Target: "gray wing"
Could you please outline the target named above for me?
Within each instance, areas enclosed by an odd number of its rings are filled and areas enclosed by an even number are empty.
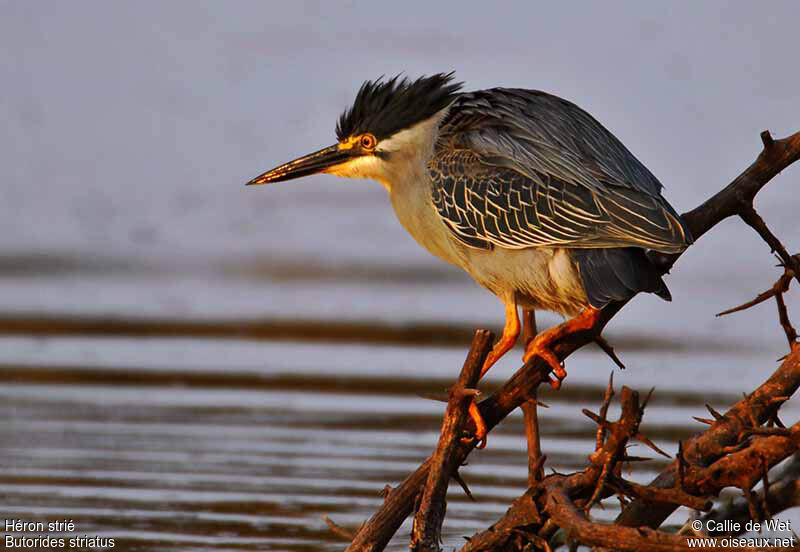
[[[677,214],[660,194],[661,184],[613,135],[587,113],[569,102],[539,91],[494,89],[460,95],[440,126],[440,138],[429,167],[433,181],[432,200],[439,215],[459,240],[472,247],[490,248],[494,246],[515,249],[539,246],[561,246],[575,248],[601,248],[635,246],[667,252],[681,252],[692,240]]]

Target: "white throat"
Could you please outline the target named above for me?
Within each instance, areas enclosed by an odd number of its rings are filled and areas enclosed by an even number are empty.
[[[390,154],[386,172],[386,182],[381,181],[389,192],[392,205],[399,220],[403,226],[419,244],[435,255],[450,263],[457,264],[458,253],[452,241],[448,239],[449,233],[434,207],[432,200],[432,182],[428,167],[428,163],[433,155],[440,121],[446,113],[446,109],[428,119],[381,142],[378,148],[385,147]]]
[[[418,180],[422,175],[427,183],[427,165],[434,152],[434,146],[438,136],[439,123],[447,110],[443,110],[432,117],[397,133],[379,143],[377,151],[388,155],[387,161],[382,163],[383,172],[378,179],[389,191],[399,186],[407,185],[410,179]]]
[[[373,179],[381,183],[389,193],[391,202],[399,221],[418,243],[435,255],[456,265],[458,254],[452,241],[447,238],[449,234],[434,207],[431,196],[431,179],[428,169],[428,163],[433,155],[440,122],[448,110],[443,109],[432,117],[377,143],[376,151],[385,155],[362,156],[331,171],[341,176]]]

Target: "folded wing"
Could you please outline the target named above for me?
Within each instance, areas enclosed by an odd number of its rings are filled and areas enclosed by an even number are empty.
[[[460,241],[472,247],[490,248],[496,246],[513,249],[541,246],[558,246],[576,248],[602,248],[636,246],[666,252],[677,252],[686,248],[691,239],[679,216],[660,194],[661,184],[614,136],[588,114],[573,104],[544,93],[525,90],[494,89],[462,95],[455,103],[440,128],[440,139],[429,167],[433,182],[432,201],[443,221]]]

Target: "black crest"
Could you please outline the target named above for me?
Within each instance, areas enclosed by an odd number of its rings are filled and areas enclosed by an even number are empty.
[[[380,140],[426,119],[447,106],[455,99],[463,83],[452,83],[453,72],[445,74],[441,73],[411,81],[399,75],[385,81],[381,78],[374,81],[366,81],[361,87],[352,106],[342,113],[336,127],[337,139],[342,140],[350,136],[368,132]]]

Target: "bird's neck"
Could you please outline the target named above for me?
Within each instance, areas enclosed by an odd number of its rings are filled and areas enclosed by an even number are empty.
[[[431,199],[432,181],[427,164],[433,155],[436,140],[438,136],[438,127],[441,117],[436,116],[392,137],[390,145],[396,145],[386,176],[386,182],[382,182],[389,193],[392,205],[400,222],[418,243],[435,255],[454,264],[456,253],[451,242],[447,238],[447,233],[443,231],[441,219],[437,216]]]
[[[381,149],[388,155],[388,162],[382,165],[384,170],[378,179],[381,183],[391,194],[403,191],[406,187],[418,185],[422,177],[427,174],[427,165],[434,152],[434,148],[438,135],[439,124],[444,113],[443,111],[407,129],[402,130],[381,143]],[[428,178],[422,178],[426,183]]]
[[[435,116],[404,130],[399,132],[385,142],[385,151],[389,154],[384,184],[390,195],[392,203],[402,223],[413,234],[406,221],[410,214],[418,211],[422,202],[430,202],[431,181],[428,171],[428,163],[433,155],[438,132],[439,117]]]

